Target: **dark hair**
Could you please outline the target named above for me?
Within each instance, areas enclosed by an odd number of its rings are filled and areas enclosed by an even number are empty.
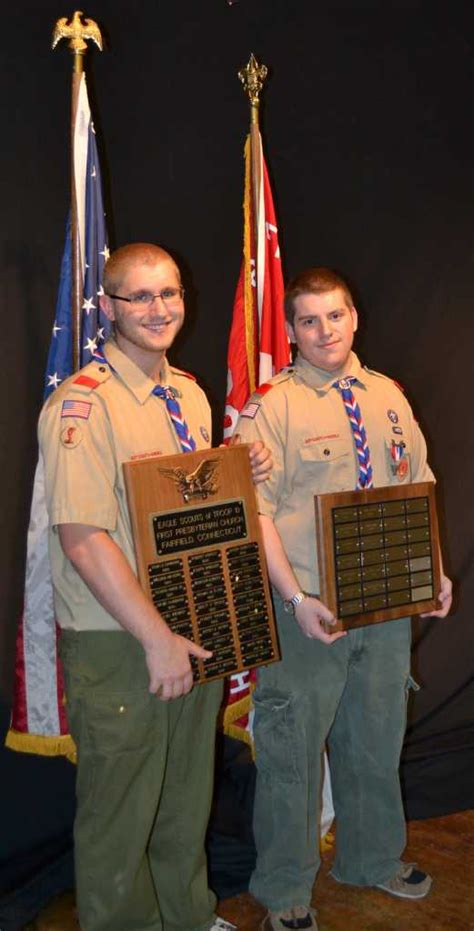
[[[293,279],[288,285],[285,292],[284,306],[286,319],[293,326],[295,313],[294,302],[299,295],[306,294],[320,294],[332,291],[338,288],[344,293],[345,301],[349,309],[354,306],[353,299],[347,284],[339,274],[327,267],[313,267],[302,272]]]

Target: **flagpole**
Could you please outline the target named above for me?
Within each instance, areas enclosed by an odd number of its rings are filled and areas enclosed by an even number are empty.
[[[83,282],[84,270],[82,266],[81,244],[80,240],[75,168],[75,133],[79,94],[84,68],[84,57],[88,49],[87,40],[92,39],[102,52],[102,37],[98,26],[93,20],[87,19],[82,22],[82,11],[75,11],[71,19],[63,17],[56,21],[53,33],[52,48],[54,49],[62,38],[69,39],[68,46],[73,55],[73,64],[71,90],[71,125],[70,129],[71,147],[70,163],[71,167],[71,256],[72,266],[71,307],[73,371],[77,371],[80,366],[81,346],[81,321],[83,297]]]
[[[258,242],[258,230],[260,218],[261,163],[260,150],[259,107],[260,103],[259,96],[268,73],[267,66],[259,64],[252,52],[249,61],[245,67],[237,74],[249,99],[250,105],[250,137],[253,187],[253,206],[255,242]]]

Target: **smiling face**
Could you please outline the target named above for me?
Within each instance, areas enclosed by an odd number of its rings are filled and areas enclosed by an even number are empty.
[[[308,293],[301,294],[293,299],[294,315],[293,325],[287,322],[287,329],[290,340],[296,344],[302,357],[315,366],[331,373],[345,374],[357,325],[357,311],[348,301],[341,287],[336,289],[318,294]]]
[[[104,295],[100,299],[102,310],[114,324],[115,336],[119,348],[146,373],[151,375],[159,370],[165,352],[172,344],[183,323],[184,317],[184,305],[181,299],[170,308],[158,296],[150,306],[142,307]],[[121,276],[115,293],[128,298],[133,298],[145,292],[156,295],[164,289],[180,287],[181,283],[178,270],[172,259],[163,252],[163,256],[154,261],[145,263],[138,261],[129,265]]]

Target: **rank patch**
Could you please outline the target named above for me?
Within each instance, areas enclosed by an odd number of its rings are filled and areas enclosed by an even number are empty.
[[[200,426],[200,431],[201,435],[206,443],[209,443],[210,439],[209,434],[207,430],[204,426]]]
[[[70,400],[72,399],[63,401],[61,412],[61,418],[70,417],[85,419],[89,418],[92,404],[81,400]]]
[[[398,422],[398,414],[392,409],[388,409],[387,411],[387,415],[391,422],[395,424],[399,423]]]
[[[82,432],[78,426],[69,426],[64,428],[60,435],[61,444],[68,449],[72,449],[78,446],[82,439]]]

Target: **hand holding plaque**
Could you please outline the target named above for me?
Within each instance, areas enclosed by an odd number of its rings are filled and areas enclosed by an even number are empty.
[[[320,578],[321,599],[340,621],[339,629],[356,627],[416,614],[428,613],[437,608],[441,582],[438,526],[433,482],[406,485],[315,496],[317,546]]]
[[[139,578],[142,586],[173,631],[213,651],[213,657],[205,662],[193,659],[194,678],[198,681],[207,681],[277,660],[279,656],[263,548],[247,447],[239,445],[125,463],[123,467],[134,536]]]

